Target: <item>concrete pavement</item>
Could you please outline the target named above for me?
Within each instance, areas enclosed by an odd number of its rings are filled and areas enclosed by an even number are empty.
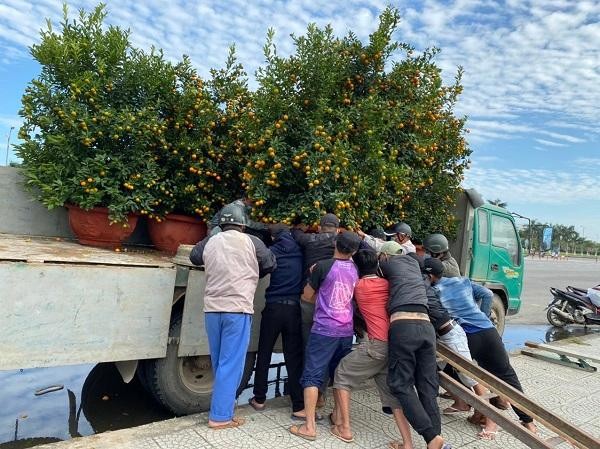
[[[352,422],[356,443],[346,444],[329,434],[329,427],[326,418],[318,426],[318,440],[312,443],[291,435],[287,430],[292,423],[287,398],[269,399],[267,409],[262,412],[256,412],[248,406],[239,407],[237,414],[246,418],[247,423],[239,428],[215,431],[208,429],[206,413],[178,418],[129,429],[115,431],[48,445],[38,446],[39,449],[149,449],[246,448],[276,449],[289,448],[386,448],[390,441],[399,439],[399,434],[391,418],[381,412],[378,396],[372,384],[366,384],[363,389],[352,394]],[[529,397],[600,439],[600,374],[587,372],[535,359],[519,354],[512,354],[511,360]],[[456,448],[472,449],[481,448],[527,448],[506,431],[500,431],[495,441],[481,441],[477,437],[478,428],[466,422],[464,414],[442,416],[444,437]],[[553,343],[558,347],[600,358],[600,336],[594,335]],[[413,434],[415,447],[423,449],[425,445],[418,435]],[[331,410],[332,404],[330,399],[322,411],[325,417]],[[541,434],[547,436],[553,435],[540,425]],[[446,407],[451,401],[440,400],[440,407]],[[566,442],[557,448],[570,448]],[[512,411],[506,411],[509,415],[516,419]]]

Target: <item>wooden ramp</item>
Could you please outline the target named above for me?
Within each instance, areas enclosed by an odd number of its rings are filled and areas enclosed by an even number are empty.
[[[529,431],[518,422],[510,419],[486,401],[444,373],[440,373],[440,384],[444,388],[495,421],[508,432],[531,448],[542,449],[550,449],[566,441],[581,449],[600,449],[600,441],[556,414],[533,401],[522,393],[469,360],[455,353],[442,344],[438,344],[437,355],[456,369],[464,373],[500,396],[507,399],[514,405],[532,416],[536,422],[541,423],[557,435],[546,440]]]

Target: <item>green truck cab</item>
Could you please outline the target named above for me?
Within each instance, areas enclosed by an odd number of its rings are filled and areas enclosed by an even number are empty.
[[[505,316],[516,314],[520,310],[524,268],[524,257],[520,240],[513,216],[506,209],[486,203],[475,190],[467,189],[460,196],[457,202],[455,214],[459,221],[458,233],[449,250],[458,262],[462,274],[492,290],[494,294],[492,309],[492,318],[500,334],[504,332]]]

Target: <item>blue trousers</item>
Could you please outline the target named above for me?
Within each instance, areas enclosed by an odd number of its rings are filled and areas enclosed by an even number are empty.
[[[241,381],[250,335],[252,316],[248,314],[238,313],[210,312],[205,314],[205,326],[208,338],[214,379],[209,418],[213,421],[230,421],[233,417],[237,389]]]

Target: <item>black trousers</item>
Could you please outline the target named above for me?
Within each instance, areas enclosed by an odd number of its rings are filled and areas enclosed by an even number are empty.
[[[388,384],[392,393],[398,400],[409,423],[424,439],[427,444],[441,433],[441,422],[437,399],[439,383],[436,360],[436,338],[434,329],[429,321],[421,320],[402,320],[391,322],[389,333],[389,361]]]
[[[522,387],[516,373],[510,363],[509,358],[500,336],[495,328],[491,328],[475,333],[467,333],[468,343],[472,358],[478,363],[480,367],[486,370],[521,392],[523,391]],[[523,423],[527,423],[534,422],[532,418],[524,412],[513,406],[513,409]]]
[[[282,334],[283,351],[288,377],[288,389],[291,398],[293,411],[299,411],[304,408],[303,391],[300,385],[300,379],[303,368],[303,347],[301,326],[300,305],[273,303],[267,303],[262,312],[258,350],[253,392],[257,403],[265,403],[268,386],[268,374],[272,351],[279,335]]]

